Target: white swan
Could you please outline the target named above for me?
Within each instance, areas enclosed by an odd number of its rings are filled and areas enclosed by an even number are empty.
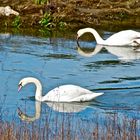
[[[127,45],[136,46],[140,45],[140,32],[138,32],[131,30],[127,30],[121,31],[117,33],[114,34],[107,39],[105,40],[102,39],[95,29],[91,28],[85,28],[78,30],[77,35],[77,41],[79,37],[83,35],[83,34],[88,32],[93,34],[97,43],[97,44],[108,45],[115,45],[120,46]]]
[[[94,93],[88,90],[78,86],[74,85],[63,85],[55,88],[50,91],[44,96],[42,96],[42,86],[39,80],[35,78],[31,77],[26,77],[28,78],[23,78],[19,83],[18,87],[18,91],[20,91],[22,87],[29,83],[34,83],[36,86],[36,90],[35,99],[42,102],[46,101],[63,102],[78,102],[89,101],[93,99],[98,96],[102,95],[104,93]]]

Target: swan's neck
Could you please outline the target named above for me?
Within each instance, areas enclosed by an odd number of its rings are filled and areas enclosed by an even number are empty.
[[[85,31],[85,32],[89,32],[93,34],[98,45],[99,44],[104,44],[104,41],[101,37],[97,32],[95,29],[90,28],[86,28]]]
[[[39,80],[35,78],[30,77],[25,79],[26,80],[25,85],[29,83],[34,83],[36,85],[36,89],[35,98],[37,101],[42,101],[42,86]]]
[[[36,88],[35,99],[39,101],[42,101],[42,86],[40,82],[40,81],[37,80],[35,81],[34,82],[36,86]]]

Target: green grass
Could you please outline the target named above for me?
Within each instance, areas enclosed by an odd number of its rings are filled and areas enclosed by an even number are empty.
[[[49,1],[50,0],[33,0],[35,4],[47,4]]]
[[[60,29],[64,29],[66,27],[66,23],[62,21],[62,19],[58,17],[54,18],[52,14],[50,13],[45,13],[43,17],[39,22],[39,24],[43,27],[44,27],[49,30],[53,28],[57,28],[56,27]]]
[[[21,20],[20,16],[16,16],[13,21],[12,24],[13,27],[18,28],[21,26]]]

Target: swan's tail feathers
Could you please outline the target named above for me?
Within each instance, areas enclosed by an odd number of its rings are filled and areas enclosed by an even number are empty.
[[[105,93],[92,93],[94,94],[90,94],[85,97],[85,101],[90,101],[94,99],[99,96],[103,95]]]
[[[83,102],[90,101],[99,96],[103,95],[105,93],[91,93],[93,94],[90,93],[88,94],[82,95],[78,97],[71,100],[69,101],[72,102]]]
[[[93,93],[92,95],[92,99],[93,99],[104,94],[105,93]]]
[[[139,46],[140,46],[140,39],[135,39],[132,44],[132,46],[135,46],[133,47],[137,46],[136,47]]]
[[[94,93],[98,96],[100,96],[104,94],[105,93]]]

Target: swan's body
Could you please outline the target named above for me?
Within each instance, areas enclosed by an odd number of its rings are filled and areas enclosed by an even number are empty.
[[[127,30],[121,31],[117,33],[114,34],[107,39],[105,40],[102,39],[95,29],[91,28],[83,28],[85,29],[80,29],[77,33],[77,38],[78,38],[83,35],[83,34],[88,32],[93,34],[97,43],[97,44],[106,45],[120,46],[127,45],[136,46],[140,45],[140,32],[138,32],[131,30]]]
[[[50,91],[44,96],[42,96],[42,87],[40,81],[38,79],[31,77],[26,77],[28,78],[23,78],[19,83],[19,87],[18,91],[19,90],[24,86],[29,83],[34,83],[36,86],[36,90],[35,99],[42,102],[46,101],[61,102],[78,102],[89,101],[93,99],[98,96],[102,95],[104,93],[94,93],[90,91],[79,86],[73,85],[63,85],[55,88]]]

